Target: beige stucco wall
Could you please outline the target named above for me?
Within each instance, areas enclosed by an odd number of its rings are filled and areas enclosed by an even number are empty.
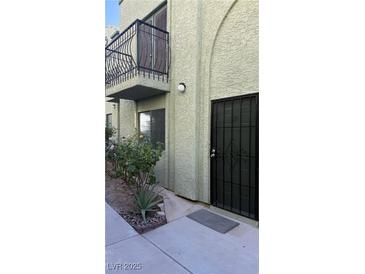
[[[210,199],[210,132],[210,107],[211,103],[210,99],[211,87],[211,61],[215,51],[214,45],[220,28],[226,18],[227,18],[231,8],[234,4],[236,0],[225,0],[219,1],[219,8],[217,8],[217,1],[211,0],[203,1],[203,10],[201,19],[202,25],[202,46],[205,50],[201,52],[201,58],[200,81],[199,85],[200,93],[199,118],[199,137],[197,141],[199,150],[198,155],[198,190],[198,194],[197,195],[199,200],[209,203]],[[221,59],[221,63],[229,64],[232,61],[229,59]],[[224,96],[225,90],[221,90],[216,93]],[[231,45],[227,44],[224,50],[229,51]],[[241,77],[233,72],[232,72],[235,77]]]
[[[174,181],[174,190],[178,194],[193,200],[197,199],[197,141],[196,143],[198,126],[197,122],[198,88],[198,73],[200,50],[200,35],[199,20],[201,12],[201,1],[188,0],[186,1],[170,1],[169,11],[170,13],[170,35],[172,57],[171,64],[171,95],[169,106],[173,106],[173,111],[169,113],[171,122],[173,126],[172,130],[174,131],[172,140],[174,152],[169,155],[174,158],[174,166],[168,166],[174,169],[174,171],[169,179]],[[187,87],[186,92],[182,94],[177,92],[176,88],[179,82],[184,82]]]
[[[141,112],[159,109],[164,109],[166,106],[166,102],[165,104],[166,99],[166,95],[159,95],[145,100],[141,100],[137,102],[137,112]]]
[[[121,18],[121,22],[120,27],[122,31],[128,27],[131,23],[137,19],[142,19],[151,12],[162,3],[165,1],[163,0],[124,0],[120,2]]]
[[[134,101],[128,100],[119,100],[119,104],[120,126],[120,137],[127,137],[132,135],[136,133],[137,124],[136,109],[136,104]]]
[[[244,92],[251,91],[258,91],[258,1],[252,1],[238,0],[232,7],[222,24],[217,34],[212,54],[210,82],[210,95],[211,99],[220,98],[223,91],[228,96],[240,95]],[[225,60],[231,60],[228,62]]]

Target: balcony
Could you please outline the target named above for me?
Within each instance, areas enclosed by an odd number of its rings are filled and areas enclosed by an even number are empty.
[[[105,51],[105,80],[106,96],[110,100],[127,99],[136,101],[168,92],[169,90],[168,80],[169,76],[169,33],[140,20],[136,20],[125,30],[106,46]]]

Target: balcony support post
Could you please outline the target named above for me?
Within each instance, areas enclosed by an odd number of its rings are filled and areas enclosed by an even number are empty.
[[[136,56],[137,62],[137,75],[139,75],[140,61],[140,51],[139,53],[140,49],[140,23],[138,19],[136,22],[137,42],[136,40],[137,54],[137,58]]]

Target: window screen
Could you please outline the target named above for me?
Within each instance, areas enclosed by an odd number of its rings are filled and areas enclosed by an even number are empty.
[[[154,110],[146,112],[143,112],[139,113],[139,130],[140,134],[141,134],[148,137],[151,141],[155,147],[158,142],[164,144],[165,144],[165,109],[160,109],[158,110]]]

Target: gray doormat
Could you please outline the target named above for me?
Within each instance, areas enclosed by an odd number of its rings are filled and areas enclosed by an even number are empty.
[[[216,214],[212,213],[211,212],[204,209],[201,209],[188,215],[186,216],[189,218],[195,221],[216,231],[221,233],[225,233],[229,231],[235,227],[239,225],[239,223],[228,219]]]

